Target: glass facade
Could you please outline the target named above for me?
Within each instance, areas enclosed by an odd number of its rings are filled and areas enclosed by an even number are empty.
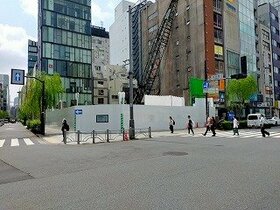
[[[37,62],[38,56],[38,51],[37,42],[30,40],[28,40],[28,74],[31,75],[33,74],[33,71],[35,66]]]
[[[257,62],[256,51],[255,43],[256,39],[255,32],[255,9],[254,11],[255,3],[254,5],[255,0],[239,0],[239,8],[240,28],[241,50],[241,56],[247,56],[247,69],[248,73],[252,73],[257,71],[257,67],[256,62]]]
[[[41,70],[47,72],[48,74],[59,73],[62,78],[63,85],[65,92],[60,98],[66,106],[70,106],[78,104],[82,105],[87,104],[92,104],[92,92],[91,87],[92,73],[91,58],[92,60],[91,47],[92,43],[91,38],[91,0],[40,0],[39,7],[39,26],[40,64]]]

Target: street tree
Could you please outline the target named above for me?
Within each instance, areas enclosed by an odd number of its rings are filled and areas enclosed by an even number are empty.
[[[25,87],[24,86],[22,91],[21,91],[23,95],[23,102],[20,108],[20,114],[22,118],[31,119],[38,119],[40,116],[41,110],[42,88],[42,84],[40,81],[33,79],[28,79],[27,83]],[[59,74],[49,75],[43,74],[39,74],[35,77],[43,81],[45,81],[45,89],[46,107],[49,108],[55,107],[58,102],[58,98],[59,94],[63,92],[63,89],[60,75]]]
[[[253,94],[257,93],[258,88],[257,87],[257,83],[255,78],[251,75],[243,79],[234,80],[230,80],[227,87],[227,103],[228,107],[236,111],[237,112],[236,114],[240,117],[242,111],[245,107],[246,104],[249,103],[250,98]]]

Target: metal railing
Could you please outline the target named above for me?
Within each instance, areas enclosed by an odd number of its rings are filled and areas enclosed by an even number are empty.
[[[84,143],[93,143],[91,144],[100,143],[107,143],[121,141],[128,141],[129,139],[129,130],[110,130],[108,129],[104,131],[98,131],[94,130],[91,132],[82,132],[79,130],[75,132],[71,131],[65,131],[63,136],[63,140],[64,144],[71,143],[75,143],[79,144]],[[151,131],[151,127],[150,127],[146,129],[135,129],[135,135],[136,139],[144,138],[152,138]]]

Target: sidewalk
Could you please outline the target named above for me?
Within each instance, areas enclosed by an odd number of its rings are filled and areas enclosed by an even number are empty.
[[[39,136],[42,138],[47,142],[53,144],[63,144],[62,139],[63,141],[61,129],[55,126],[46,126],[46,135],[44,136]],[[165,137],[178,136],[187,135],[188,133],[187,129],[180,130],[176,130],[175,128],[174,133],[172,133],[168,130],[169,131],[152,131],[152,138]],[[194,131],[195,135],[200,135],[205,132],[205,128],[194,128]]]

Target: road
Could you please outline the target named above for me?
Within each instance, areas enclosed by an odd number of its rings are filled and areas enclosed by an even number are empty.
[[[114,143],[74,145],[57,145],[37,143],[31,146],[4,147],[0,148],[0,158],[3,162],[0,168],[12,167],[8,170],[20,172],[23,178],[18,180],[14,179],[1,183],[0,188],[0,209],[8,210],[23,209],[123,209],[242,209],[280,209],[280,183],[279,179],[280,169],[280,138],[257,138],[253,137],[241,138],[225,138],[218,133],[218,137],[195,137],[184,135]],[[18,125],[11,125],[10,130],[14,126],[18,129]],[[11,138],[17,138],[8,132]],[[3,126],[0,130],[3,139],[2,131]],[[274,130],[275,134],[278,128]]]

